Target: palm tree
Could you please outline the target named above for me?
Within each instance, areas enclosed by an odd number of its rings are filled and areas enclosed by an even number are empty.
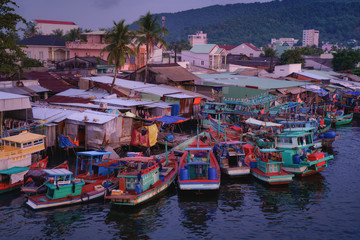
[[[71,29],[65,36],[66,40],[69,41],[73,41],[82,39],[81,38],[82,30],[81,28],[77,28],[75,29]]]
[[[108,64],[114,64],[115,68],[114,78],[111,87],[110,94],[112,94],[118,70],[125,64],[126,60],[131,56],[135,56],[135,51],[130,47],[133,46],[132,41],[134,37],[134,33],[129,30],[129,25],[124,24],[125,20],[118,21],[118,23],[114,21],[114,27],[105,33],[105,43],[110,44],[104,48],[102,52],[106,51],[109,52],[108,59],[107,57]]]
[[[51,35],[53,35],[59,38],[63,39],[64,35],[63,32],[64,31],[60,29],[56,29],[52,31]]]
[[[26,23],[26,28],[20,28],[20,30],[24,32],[24,38],[26,38],[33,37],[33,36],[41,34],[38,29],[38,28],[35,24],[35,23],[31,21]]]
[[[148,69],[147,67],[148,61],[156,43],[159,43],[166,47],[166,43],[163,37],[163,35],[167,35],[168,31],[166,28],[161,28],[160,24],[159,24],[157,16],[152,15],[149,11],[146,15],[141,16],[139,20],[136,22],[139,26],[140,28],[137,32],[137,38],[136,42],[138,45],[138,47],[143,44],[147,45],[146,46],[146,51],[147,57],[146,55],[145,72],[145,76],[144,83],[146,83],[148,76]]]

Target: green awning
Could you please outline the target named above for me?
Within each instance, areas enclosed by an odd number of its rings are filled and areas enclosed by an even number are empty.
[[[29,167],[12,167],[12,168],[1,170],[0,169],[0,174],[9,175],[10,175],[23,172],[29,170]]]

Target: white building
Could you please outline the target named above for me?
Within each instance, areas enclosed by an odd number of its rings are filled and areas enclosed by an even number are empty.
[[[281,38],[277,39],[273,38],[272,40],[271,38],[271,45],[273,45],[273,46],[277,44],[281,45],[281,46],[285,43],[286,43],[291,47],[292,47],[299,41],[298,39],[290,38]]]
[[[297,64],[293,64],[281,65],[275,66],[274,71],[274,73],[276,76],[283,77],[287,76],[294,72],[301,72],[301,63]]]
[[[40,34],[45,35],[49,35],[53,33],[53,31],[59,29],[63,31],[63,34],[67,34],[71,29],[75,29],[79,28],[78,25],[73,22],[63,21],[59,21],[45,20],[35,19],[34,22],[37,29]]]
[[[230,50],[229,51],[230,54],[234,55],[238,55],[242,54],[247,56],[250,57],[259,57],[262,52],[263,54],[263,51],[259,50],[257,47],[250,43],[243,43],[235,47]]]
[[[303,30],[303,38],[302,45],[303,47],[307,46],[311,46],[315,45],[317,48],[319,44],[319,32],[318,30],[310,29],[308,30]]]
[[[203,31],[197,31],[195,35],[188,35],[188,39],[191,46],[193,46],[197,44],[207,44],[207,34],[202,32]]]
[[[220,48],[217,44],[199,44],[194,46],[188,51],[182,51],[181,53],[182,61],[185,62],[189,62],[191,66],[192,65],[216,70],[221,69],[225,69],[226,67],[226,57],[228,53],[224,48]]]

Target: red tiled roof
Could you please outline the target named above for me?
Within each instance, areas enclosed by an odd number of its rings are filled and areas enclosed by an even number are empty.
[[[257,47],[250,43],[243,43],[246,45],[256,51],[260,51]]]
[[[38,79],[41,86],[50,90],[51,91],[56,93],[64,91],[75,87],[61,79],[58,79],[51,75],[47,72],[36,72],[32,71],[34,72],[24,72],[23,75],[24,75],[26,79],[33,80]]]
[[[218,47],[223,48],[228,51],[238,46],[234,45],[221,45]]]
[[[38,23],[53,24],[71,25],[77,25],[73,22],[65,21],[61,21],[45,20],[35,19],[34,21]]]

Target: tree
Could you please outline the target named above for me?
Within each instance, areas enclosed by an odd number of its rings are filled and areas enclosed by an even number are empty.
[[[118,21],[118,23],[114,21],[114,27],[110,30],[106,32],[105,37],[105,43],[110,44],[104,48],[102,52],[106,51],[109,52],[108,59],[107,57],[108,64],[114,64],[115,68],[114,78],[111,87],[110,94],[112,94],[118,70],[125,64],[126,60],[131,56],[135,56],[135,53],[131,46],[133,47],[132,41],[134,37],[134,33],[129,30],[129,25],[124,24],[125,20]]]
[[[354,69],[356,64],[359,62],[360,62],[360,50],[354,50],[350,49],[352,50],[340,50],[333,54],[332,64],[335,71],[340,71]]]
[[[59,29],[56,29],[52,31],[51,35],[55,35],[56,37],[61,38],[63,39],[64,37],[63,30]]]
[[[81,28],[77,28],[75,29],[71,29],[64,37],[66,41],[72,41],[79,40],[83,40],[82,37],[82,30]]]
[[[155,44],[161,44],[166,47],[166,42],[163,37],[163,35],[167,35],[169,31],[165,28],[161,28],[160,24],[159,24],[157,16],[152,15],[149,11],[146,15],[141,16],[139,20],[136,22],[140,29],[137,32],[137,38],[136,42],[138,45],[139,49],[140,45],[145,44],[146,46],[146,54],[145,72],[145,76],[144,83],[148,82],[147,81],[148,75],[148,63],[150,56],[153,51]]]
[[[281,55],[280,60],[282,64],[288,64],[301,63],[302,65],[305,63],[305,59],[302,57],[301,52],[299,49],[290,50],[292,49],[288,50],[287,50]]]
[[[1,0],[0,3],[0,64],[0,74],[8,76],[18,73],[19,70],[21,70],[19,65],[17,63],[21,61],[25,57],[24,53],[18,45],[17,47],[15,40],[17,35],[16,32],[16,25],[21,22],[26,23],[25,19],[24,19],[19,15],[13,12],[15,11],[14,7],[18,7],[14,1],[8,0]]]
[[[33,36],[41,34],[38,29],[34,22],[31,21],[26,23],[26,28],[20,28],[20,30],[24,32],[24,38],[26,38],[33,37]]]
[[[277,56],[276,50],[272,49],[274,48],[269,47],[265,47],[264,52],[265,53],[260,55],[261,57],[265,57],[270,58],[270,65],[269,72],[272,73],[273,71],[273,58]]]

